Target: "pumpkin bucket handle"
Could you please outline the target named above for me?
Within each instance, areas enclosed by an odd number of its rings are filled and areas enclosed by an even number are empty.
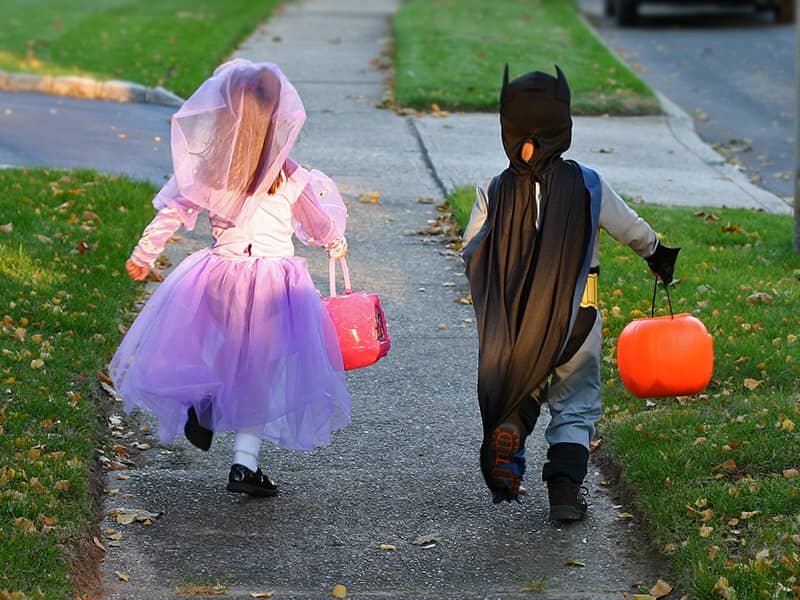
[[[659,278],[655,276],[654,289],[653,296],[651,304],[651,317],[654,317],[656,296],[658,286]],[[664,283],[664,287],[666,294],[671,318],[674,318],[673,310],[669,293],[668,286]]]

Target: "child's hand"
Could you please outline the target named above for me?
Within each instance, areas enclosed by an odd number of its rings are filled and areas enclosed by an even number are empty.
[[[652,273],[658,277],[665,285],[669,285],[673,282],[674,268],[675,264],[680,248],[671,248],[663,245],[659,242],[654,254],[645,259]]]
[[[336,259],[344,258],[348,251],[348,243],[344,237],[340,237],[335,239],[327,244],[326,244],[325,248],[327,251],[329,257]]]
[[[149,267],[144,267],[137,264],[131,259],[127,259],[125,266],[126,270],[132,280],[137,281],[141,281],[145,279],[148,275],[150,271]]]

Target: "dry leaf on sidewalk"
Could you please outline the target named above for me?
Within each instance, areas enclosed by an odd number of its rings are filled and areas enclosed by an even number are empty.
[[[582,560],[572,559],[567,559],[565,562],[565,566],[578,567],[584,567],[586,566],[586,562]]]
[[[657,599],[666,596],[671,593],[673,588],[670,584],[663,580],[659,578],[650,591],[650,595]]]

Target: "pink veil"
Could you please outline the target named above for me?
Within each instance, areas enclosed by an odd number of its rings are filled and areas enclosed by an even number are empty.
[[[282,169],[306,117],[302,102],[296,90],[277,65],[270,63],[256,63],[243,59],[236,59],[222,65],[185,102],[172,118],[171,143],[174,174],[153,200],[156,209],[170,207],[180,210],[187,230],[194,226],[197,209],[206,209],[233,222],[239,221],[249,196],[265,194]]]

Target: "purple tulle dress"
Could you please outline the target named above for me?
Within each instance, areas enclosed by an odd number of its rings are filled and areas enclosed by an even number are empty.
[[[334,183],[319,171],[308,171],[286,158],[305,116],[297,93],[275,65],[237,60],[222,66],[184,105],[173,120],[172,145],[175,174],[153,201],[160,212],[144,233],[131,258],[139,265],[151,266],[178,227],[193,228],[198,212],[209,209],[214,245],[185,258],[159,286],[128,331],[110,364],[110,374],[128,412],[138,406],[159,418],[159,438],[166,443],[183,433],[189,407],[195,408],[201,425],[215,431],[249,431],[282,447],[306,450],[330,443],[331,433],[349,423],[350,403],[336,332],[310,277],[304,258],[294,256],[293,234],[306,244],[322,246],[345,234],[346,209]],[[261,99],[270,103],[268,138],[247,123],[248,85],[261,76]],[[231,165],[241,164],[242,144],[250,144],[256,157],[238,181]],[[201,154],[230,132],[232,119],[235,141],[223,141],[229,152],[226,158],[218,147]],[[267,192],[279,172],[283,181],[274,194]],[[246,83],[237,85],[236,76]]]

